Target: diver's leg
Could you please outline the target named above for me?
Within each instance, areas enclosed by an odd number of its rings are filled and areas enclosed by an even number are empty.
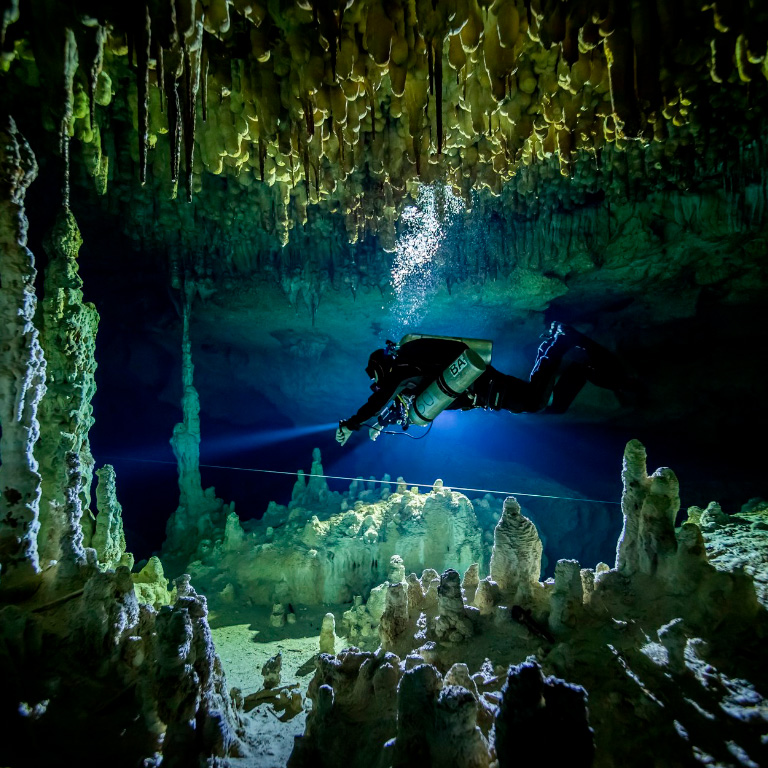
[[[623,393],[637,391],[640,386],[637,377],[633,376],[617,355],[578,331],[567,325],[560,324],[560,328],[566,338],[570,340],[571,344],[584,350],[588,358],[586,372],[587,380],[599,387],[611,390],[619,396]]]
[[[525,412],[536,412],[546,407],[553,392],[561,370],[563,356],[574,346],[574,341],[562,332],[560,324],[553,323],[549,334],[538,347],[537,354],[529,378]]]
[[[587,381],[588,377],[587,366],[583,363],[574,362],[569,364],[557,380],[552,393],[552,403],[545,408],[545,414],[561,414],[566,412]]]
[[[474,407],[490,408],[494,410],[505,409],[517,414],[528,410],[530,383],[503,373],[489,365],[486,370],[474,383],[471,388],[474,399]]]

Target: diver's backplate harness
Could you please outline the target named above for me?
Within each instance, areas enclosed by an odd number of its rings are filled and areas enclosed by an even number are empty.
[[[429,426],[438,415],[466,391],[485,370],[491,361],[493,341],[472,338],[410,333],[404,336],[397,345],[387,340],[387,352],[396,355],[397,350],[406,343],[419,339],[435,339],[462,342],[468,347],[435,379],[417,394],[409,394],[405,391],[398,392],[392,401],[377,417],[378,424],[383,427],[396,424],[407,430],[411,423],[421,426]]]

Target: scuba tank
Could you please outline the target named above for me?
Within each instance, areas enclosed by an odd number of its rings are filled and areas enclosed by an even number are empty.
[[[443,336],[440,335],[409,333],[402,338],[397,346],[397,348],[411,341],[419,339],[440,339],[461,342],[465,344],[479,356],[486,365],[490,365],[493,345],[493,341],[491,340],[463,337]]]
[[[408,414],[410,422],[423,426],[430,424],[440,413],[458,397],[486,370],[487,364],[481,356],[471,348],[463,351],[456,360],[452,363],[422,392],[411,403]],[[410,341],[425,336],[410,334],[403,339]],[[468,339],[456,339],[469,343]],[[490,347],[487,354],[490,361]],[[445,337],[426,337],[428,338],[447,338]]]

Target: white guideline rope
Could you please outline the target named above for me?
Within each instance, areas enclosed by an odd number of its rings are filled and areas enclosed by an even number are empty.
[[[298,471],[294,472],[229,466],[221,465],[199,464],[200,467],[259,473],[297,476],[302,473],[304,477],[312,477],[350,481],[376,482],[399,486],[400,481],[394,480],[372,480],[359,477],[335,476],[323,474],[314,474]],[[449,485],[445,485],[451,490],[517,496],[566,500],[582,502],[618,505],[622,502],[572,497],[566,497],[554,495],[537,494],[509,491],[460,487]],[[177,465],[177,462],[119,457],[119,460],[145,463],[168,464]],[[402,481],[407,487],[424,487],[433,488],[435,483],[417,483]]]

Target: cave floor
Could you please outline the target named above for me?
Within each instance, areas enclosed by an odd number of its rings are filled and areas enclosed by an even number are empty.
[[[214,643],[223,665],[229,689],[239,688],[245,698],[263,688],[262,666],[271,658],[282,652],[281,687],[298,684],[304,703],[304,709],[289,720],[281,721],[281,714],[267,701],[242,715],[251,752],[247,758],[231,759],[232,765],[244,768],[284,768],[293,749],[295,736],[303,734],[306,722],[306,712],[312,705],[306,698],[306,690],[315,670],[314,659],[319,650],[319,637],[323,616],[331,611],[340,627],[342,614],[350,606],[296,606],[296,623],[277,628],[271,627],[269,621],[271,610],[269,606],[244,607],[220,605],[212,609],[209,615]],[[337,651],[343,643],[338,640]]]

